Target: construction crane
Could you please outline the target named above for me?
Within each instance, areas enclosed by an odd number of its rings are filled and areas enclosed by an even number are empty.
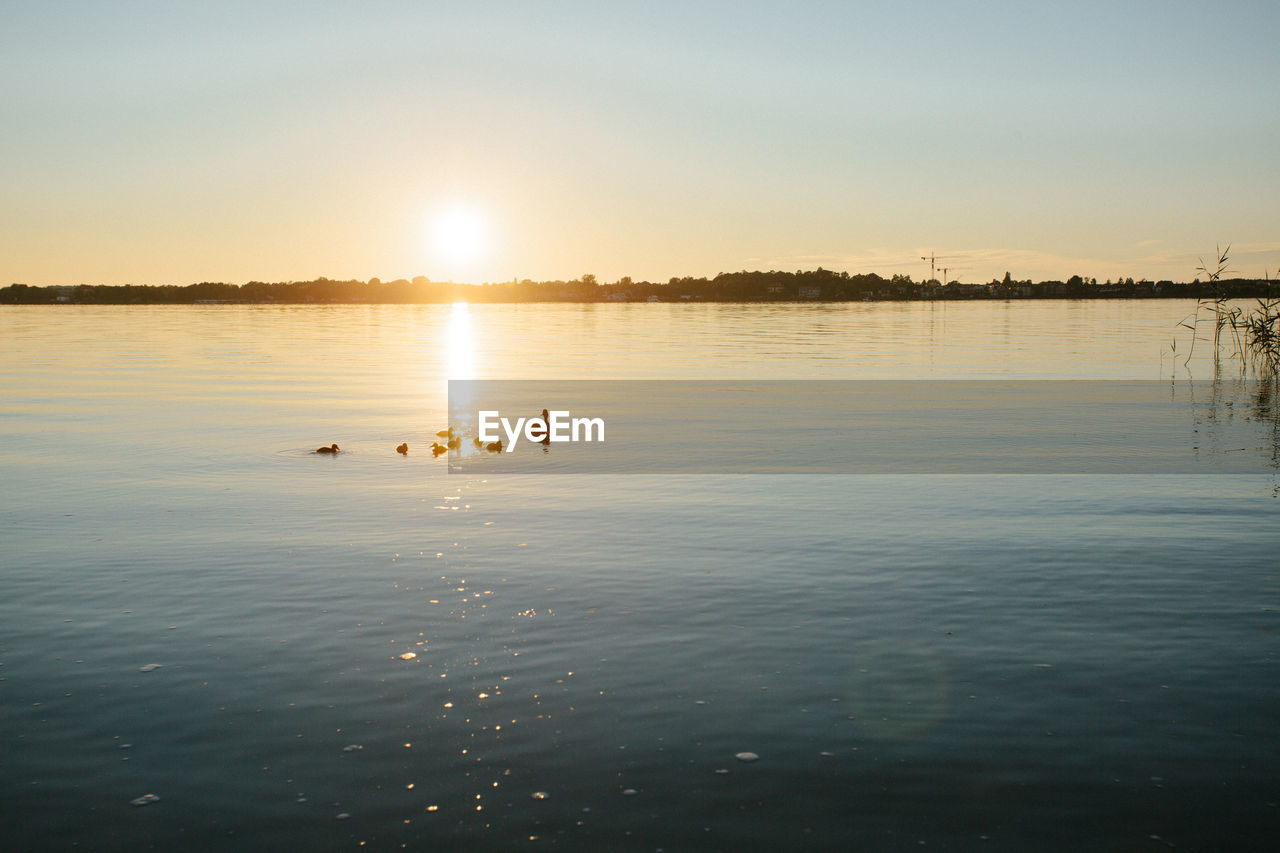
[[[932,253],[928,256],[920,256],[920,261],[928,260],[930,263],[930,281],[936,280],[936,261],[941,260],[956,260],[959,256],[936,256]],[[944,276],[945,278],[947,268],[944,268]]]

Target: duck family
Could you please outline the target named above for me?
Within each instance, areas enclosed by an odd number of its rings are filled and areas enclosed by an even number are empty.
[[[434,457],[438,457],[451,450],[456,451],[462,450],[463,435],[451,427],[437,432],[436,437],[445,439],[444,445],[437,441],[432,442],[430,449]],[[501,453],[504,449],[504,445],[501,439],[488,443],[478,436],[474,436],[471,441],[475,447],[492,453]],[[341,451],[337,442],[330,445],[319,447],[313,452],[317,454],[328,455],[338,455]],[[410,451],[407,442],[403,442],[395,447],[395,452],[406,457]],[[546,419],[547,413],[545,409],[542,416]]]

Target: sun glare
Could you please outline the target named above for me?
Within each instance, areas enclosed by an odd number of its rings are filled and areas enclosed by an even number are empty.
[[[430,219],[429,234],[429,245],[433,267],[451,277],[472,275],[483,262],[490,249],[490,232],[484,216],[475,209],[459,206],[453,206],[439,211]]]
[[[470,380],[474,378],[475,366],[474,351],[475,347],[469,305],[465,302],[455,302],[452,306],[446,339],[445,361],[448,379]]]

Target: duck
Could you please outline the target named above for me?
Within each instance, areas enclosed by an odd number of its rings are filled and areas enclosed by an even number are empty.
[[[432,453],[436,456],[438,456],[448,451],[447,446],[442,445],[437,442],[433,442],[431,448]]]
[[[486,444],[485,449],[490,452],[502,452],[504,446],[500,440]]]
[[[484,446],[484,440],[478,436],[473,438],[473,442],[476,447],[480,448]]]
[[[446,443],[447,448],[455,450],[460,449],[461,442],[461,438],[455,437],[449,439]]]
[[[451,428],[450,428],[436,432],[436,436],[440,437],[453,438],[453,429]]]
[[[402,455],[407,455],[409,450],[407,443],[402,443],[396,447],[396,452]]]
[[[336,454],[340,452],[339,446],[334,442],[331,446],[323,446],[317,449],[314,453],[323,454]]]

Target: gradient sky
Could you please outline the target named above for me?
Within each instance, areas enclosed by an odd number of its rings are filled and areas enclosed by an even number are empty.
[[[748,2],[542,3],[428,2],[311,3],[51,2],[4,3],[0,17],[0,284],[165,284],[425,276],[469,281],[629,276],[654,280],[743,269],[837,269],[928,277],[928,252],[947,257],[952,279],[1117,277],[1190,279],[1218,243],[1234,243],[1232,269],[1253,277],[1280,266],[1280,3],[1269,2]],[[471,260],[449,258],[431,239],[433,216],[460,205],[485,222],[489,247]]]

